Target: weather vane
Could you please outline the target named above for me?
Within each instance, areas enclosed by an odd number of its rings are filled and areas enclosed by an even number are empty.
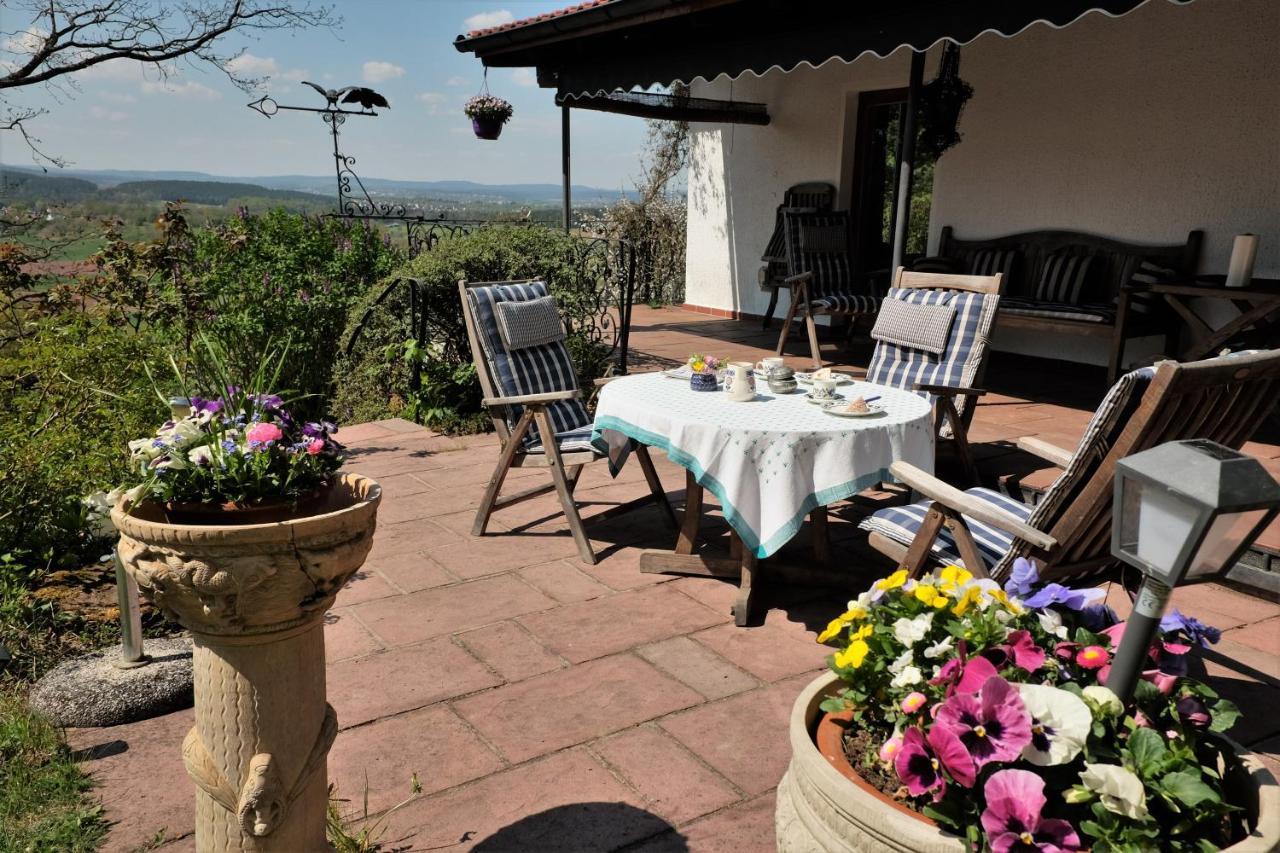
[[[337,185],[338,215],[347,217],[406,220],[418,218],[407,216],[405,206],[401,203],[375,202],[354,170],[355,158],[342,154],[339,147],[339,129],[348,116],[379,116],[375,108],[389,109],[389,103],[383,95],[367,87],[347,86],[340,89],[328,89],[309,81],[301,81],[325,98],[326,106],[322,108],[280,104],[267,94],[246,106],[269,118],[284,110],[318,113],[331,130]],[[343,109],[339,104],[358,104],[361,109]]]

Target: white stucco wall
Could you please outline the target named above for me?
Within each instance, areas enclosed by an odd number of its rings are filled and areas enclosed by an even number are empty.
[[[1195,227],[1207,232],[1201,270],[1224,272],[1234,235],[1248,230],[1261,235],[1257,275],[1280,275],[1280,0],[1200,0],[1183,7],[1155,0],[1120,20],[1093,13],[1062,32],[1038,25],[1009,40],[987,34],[963,49],[961,74],[976,89],[960,123],[964,141],[943,156],[936,168],[931,233],[934,246],[942,225],[953,224],[959,236],[987,236],[1038,228],[1069,228],[1138,241],[1177,242]],[[775,208],[787,186],[806,180],[830,180],[847,193],[852,165],[848,152],[858,92],[905,85],[907,58],[903,50],[886,59],[865,58],[851,64],[840,63],[694,85],[695,94],[767,102],[773,122],[767,127],[695,125],[689,184],[688,303],[759,314],[768,302],[755,283],[759,257],[771,231]],[[1101,342],[1025,340],[1002,334],[996,348],[1103,363]]]

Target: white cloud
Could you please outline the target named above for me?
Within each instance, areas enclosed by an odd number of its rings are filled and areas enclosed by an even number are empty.
[[[538,86],[535,69],[529,68],[517,68],[512,71],[511,76],[512,81],[516,86],[530,88]]]
[[[48,35],[48,31],[40,28],[34,28],[14,34],[0,43],[0,49],[8,52],[28,55],[32,54],[42,46]]]
[[[459,75],[455,75],[448,78],[445,85],[453,87],[462,86],[467,86],[469,82],[468,78]]]
[[[425,105],[428,115],[438,115],[441,107],[446,102],[446,97],[443,93],[435,92],[422,92],[415,96],[418,101]]]
[[[144,94],[155,94],[178,95],[192,99],[197,98],[208,100],[221,100],[222,94],[213,89],[193,81],[180,82],[166,81],[155,82],[151,81],[143,81],[141,89]]]
[[[80,73],[81,77],[103,80],[135,81],[148,72],[154,73],[154,66],[127,59],[116,59],[90,66]]]
[[[406,73],[404,68],[389,62],[379,61],[368,61],[362,65],[362,75],[365,82],[378,83],[401,77]]]
[[[133,103],[137,101],[136,96],[128,93],[124,93],[108,91],[96,92],[96,97],[111,103]]]
[[[479,30],[502,25],[515,20],[513,13],[505,9],[479,13],[466,18],[463,23],[467,31]]]
[[[125,120],[129,117],[127,113],[120,111],[110,110],[100,106],[95,106],[90,108],[90,115],[94,118],[112,122],[120,122]]]
[[[246,52],[228,61],[225,66],[230,73],[247,77],[266,77],[277,73],[279,69],[278,64],[274,58],[257,56]]]

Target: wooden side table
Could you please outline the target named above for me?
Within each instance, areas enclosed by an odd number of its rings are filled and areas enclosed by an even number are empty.
[[[1178,358],[1182,361],[1196,361],[1212,355],[1234,337],[1245,335],[1250,339],[1250,345],[1262,348],[1280,347],[1280,279],[1255,278],[1247,287],[1225,288],[1225,275],[1207,275],[1188,280],[1164,282],[1145,285],[1128,285],[1120,291],[1119,316],[1127,315],[1133,294],[1145,292],[1160,295],[1187,327],[1189,339],[1182,342]],[[1191,301],[1198,298],[1230,301],[1240,312],[1239,316],[1214,329],[1191,308]]]

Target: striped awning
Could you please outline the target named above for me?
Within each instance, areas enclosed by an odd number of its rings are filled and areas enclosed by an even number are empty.
[[[556,88],[561,97],[589,96],[752,73],[760,75],[774,68],[789,71],[804,63],[816,67],[832,59],[849,62],[868,54],[884,57],[904,46],[922,52],[944,40],[965,44],[988,32],[1009,38],[1037,23],[1060,29],[1091,13],[1119,17],[1147,3],[1186,4],[1192,0],[856,0],[592,0],[560,11],[459,36],[454,45],[460,51],[473,53],[489,67],[536,67],[540,85]]]

